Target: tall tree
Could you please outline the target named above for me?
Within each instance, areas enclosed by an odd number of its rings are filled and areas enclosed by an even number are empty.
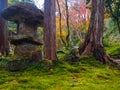
[[[7,22],[1,17],[1,13],[0,16],[0,53],[4,54],[2,55],[7,55],[8,53],[8,48],[9,50],[8,46],[7,35]],[[0,0],[0,12],[7,7],[8,3],[8,0]]]
[[[55,0],[45,0],[44,5],[44,55],[46,59],[48,59],[52,60],[57,59],[56,50],[56,32],[55,17],[55,13],[56,9],[54,8],[56,8],[55,4]]]
[[[106,10],[107,8],[113,20],[116,24],[118,28],[120,34],[120,1],[118,0],[104,0],[105,2]]]
[[[61,8],[58,0],[56,0],[58,6],[59,18],[59,24],[60,34],[60,38],[63,44],[66,46],[66,42],[64,40],[62,36],[62,17]]]
[[[68,0],[65,0],[66,13],[66,22],[68,34],[67,33],[66,40],[68,45],[66,46],[69,46],[70,38],[70,32],[69,21],[69,17],[68,4]]]
[[[86,37],[84,42],[82,46],[82,47],[79,48],[79,53],[80,55],[84,55],[85,54],[94,56],[94,57],[104,63],[108,62],[106,61],[110,59],[106,52],[105,53],[104,47],[102,43],[103,28],[104,22],[104,0],[92,0],[92,10],[90,23]]]

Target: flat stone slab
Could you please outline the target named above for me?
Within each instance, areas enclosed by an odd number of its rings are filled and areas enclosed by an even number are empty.
[[[16,22],[16,23],[20,22],[18,21],[21,20],[21,19],[25,21],[25,23],[33,24],[37,24],[42,25],[43,24],[44,14],[44,13],[33,4],[27,3],[20,3],[9,7],[5,9],[1,12],[2,17],[7,20]]]
[[[39,36],[35,36],[31,34],[27,35],[22,35],[18,34],[20,35],[14,35],[10,37],[9,38],[11,42],[11,44],[18,45],[26,43],[36,45],[43,45],[42,41]]]

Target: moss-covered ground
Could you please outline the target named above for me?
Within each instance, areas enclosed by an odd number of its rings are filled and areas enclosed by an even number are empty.
[[[71,64],[67,61],[62,61],[62,59],[56,60],[52,62],[45,60],[47,61],[42,61],[36,64],[30,66],[17,72],[9,72],[7,69],[3,68],[0,69],[0,90],[120,90],[120,70],[112,64],[102,64],[94,58],[92,57],[85,56],[80,59],[79,63],[75,64]],[[113,50],[109,50],[106,48],[108,52],[108,53],[112,53]],[[62,55],[59,55],[59,57],[62,57]]]

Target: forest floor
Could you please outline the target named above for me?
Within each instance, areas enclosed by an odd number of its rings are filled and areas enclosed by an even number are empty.
[[[85,56],[81,58],[79,63],[75,64],[71,64],[68,62],[62,61],[62,59],[55,61],[52,62],[52,66],[51,67],[51,62],[47,63],[43,61],[40,62],[36,64],[30,66],[18,72],[9,72],[8,70],[4,69],[0,69],[0,90],[119,90],[120,88],[120,69],[114,66],[113,64],[109,63],[105,65],[100,63],[99,61],[95,60],[95,58],[86,56]],[[116,54],[114,51],[114,50],[107,49],[107,51],[110,55],[113,51],[115,55]],[[59,57],[62,57],[62,55],[59,55]],[[117,49],[115,50],[119,49],[115,47]]]

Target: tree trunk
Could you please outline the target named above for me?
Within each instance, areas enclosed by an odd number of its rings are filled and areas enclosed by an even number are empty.
[[[69,21],[69,17],[68,4],[68,0],[65,0],[66,13],[66,19],[67,31],[68,32],[66,38],[67,46],[69,46],[70,42],[70,32]]]
[[[9,47],[8,46],[7,33],[7,22],[1,17],[1,13],[0,16],[0,53],[2,53],[4,55],[8,55]],[[6,0],[0,0],[0,12],[5,8],[7,7],[8,1]]]
[[[64,45],[65,47],[66,45],[66,43],[63,38],[62,33],[62,15],[60,5],[58,0],[56,0],[58,6],[59,18],[59,24],[60,34],[60,38],[62,42]]]
[[[103,30],[104,20],[104,0],[92,0],[92,11],[90,23],[86,37],[84,42],[82,46],[82,47],[79,48],[79,53],[80,55],[84,55],[85,54],[94,56],[94,57],[104,63],[106,63],[109,58],[109,57],[106,53],[103,46],[102,41]]]
[[[55,17],[55,0],[45,0],[44,11],[44,56],[47,60],[48,59],[52,60],[57,59],[56,50],[56,32]]]

